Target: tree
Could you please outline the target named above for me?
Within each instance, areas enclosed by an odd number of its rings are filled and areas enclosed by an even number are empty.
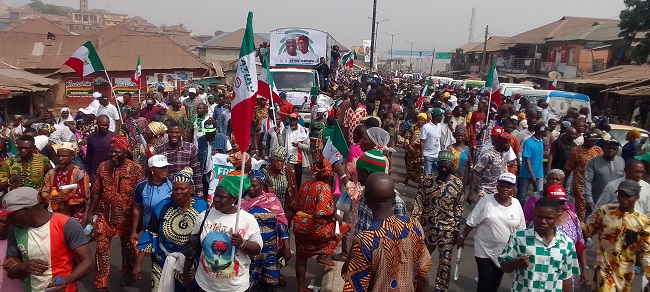
[[[66,11],[59,6],[50,4],[46,4],[43,2],[39,0],[31,0],[31,2],[27,5],[31,8],[41,13],[46,14],[63,16],[67,16],[68,14]]]
[[[632,52],[632,59],[640,63],[645,63],[650,53],[650,18],[648,18],[650,14],[650,1],[646,0],[624,0],[627,9],[621,11],[620,16],[621,21],[619,24],[621,31],[618,36],[622,36],[628,45],[636,44]]]

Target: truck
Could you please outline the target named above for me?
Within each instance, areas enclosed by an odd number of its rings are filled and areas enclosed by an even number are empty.
[[[269,55],[270,63],[270,70],[278,92],[286,92],[287,99],[299,112],[305,123],[309,123],[311,116],[311,96],[316,96],[326,76],[320,76],[314,68],[320,61],[320,57],[325,57],[326,64],[330,65],[330,50],[332,46],[338,44],[328,32],[315,29],[293,27],[295,28],[281,28],[270,31],[270,51]]]

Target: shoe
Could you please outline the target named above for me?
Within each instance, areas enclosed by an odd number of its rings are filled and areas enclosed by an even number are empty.
[[[123,276],[120,282],[120,286],[125,286],[129,285],[132,281],[132,277],[130,276]]]
[[[108,288],[101,288],[97,289],[97,292],[108,292],[109,291]]]

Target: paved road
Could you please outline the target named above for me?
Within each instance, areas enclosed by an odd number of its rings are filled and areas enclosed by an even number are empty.
[[[119,238],[112,241],[111,252],[112,255],[111,260],[112,265],[110,279],[110,287],[111,291],[126,291],[130,292],[141,291],[148,291],[150,288],[150,274],[151,264],[148,256],[144,263],[142,283],[137,284],[133,283],[126,287],[119,287],[120,276]],[[475,277],[477,277],[475,261],[473,255],[473,241],[472,235],[466,241],[462,256],[460,268],[460,276],[458,280],[451,280],[449,291],[474,291],[477,285]],[[392,159],[393,167],[393,171],[392,175],[396,182],[402,182],[405,176],[405,172],[404,153],[402,147],[397,147],[398,152],[394,154]],[[308,263],[306,279],[307,283],[320,287],[324,271],[323,267],[315,263],[315,259],[311,259]],[[282,269],[282,274],[285,278],[288,286],[280,288],[279,291],[298,291],[295,281],[295,272],[293,268],[295,262],[292,258],[286,267]],[[396,187],[402,194],[409,210],[411,211],[416,192],[416,185],[412,183],[408,185],[396,184]],[[79,285],[79,291],[83,292],[88,291],[95,291],[93,283],[94,272],[83,280]],[[432,291],[435,282],[438,259],[438,253],[434,252],[433,256],[434,260],[432,267],[429,273],[429,277]],[[512,275],[506,274],[503,279],[500,291],[508,291],[512,281]],[[635,280],[634,291],[638,291],[640,286],[640,278],[638,275]],[[595,256],[595,254],[592,250],[589,254],[589,263],[593,264]],[[465,216],[471,211],[471,206],[465,204]],[[458,251],[454,249],[452,271],[455,264],[456,252]],[[302,181],[310,177],[307,170]],[[589,291],[585,289],[581,291]]]

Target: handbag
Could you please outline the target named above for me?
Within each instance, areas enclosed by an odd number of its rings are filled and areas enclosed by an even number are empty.
[[[209,215],[210,210],[209,208],[203,219],[199,229],[199,232],[195,234],[190,234],[189,238],[182,251],[182,253],[187,259],[191,259],[193,261],[197,259],[200,255],[201,251],[201,236],[204,226],[205,222]]]
[[[586,245],[584,242],[584,237],[582,241],[578,240],[575,245],[576,246],[576,250],[578,256],[579,255],[586,249]],[[578,222],[576,217],[574,216],[572,212],[569,211],[569,215],[572,219],[577,227],[578,228],[580,228],[580,226]]]

